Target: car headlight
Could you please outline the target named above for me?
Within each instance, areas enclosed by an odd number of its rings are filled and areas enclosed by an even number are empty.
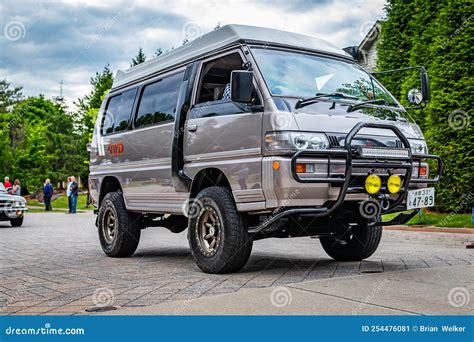
[[[13,204],[13,207],[16,208],[20,208],[21,207],[21,203],[17,201],[16,200]]]
[[[270,132],[265,135],[265,143],[266,151],[270,152],[285,153],[306,150],[323,150],[329,148],[329,143],[328,139],[324,133],[301,132],[283,131],[276,131],[274,132]]]
[[[412,154],[427,154],[428,152],[427,146],[425,141],[419,140],[409,140]]]

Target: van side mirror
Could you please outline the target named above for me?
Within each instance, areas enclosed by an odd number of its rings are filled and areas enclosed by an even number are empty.
[[[423,102],[427,103],[430,99],[430,89],[429,78],[427,73],[425,69],[422,69],[420,76],[421,82],[421,91],[423,99]]]
[[[423,68],[420,74],[421,91],[417,89],[412,89],[408,92],[407,97],[410,103],[416,105],[421,105],[422,103],[426,104],[430,99],[430,93],[429,78],[427,73]]]
[[[429,78],[425,68],[422,66],[413,66],[415,67],[410,67],[377,72],[370,73],[374,76],[382,75],[392,73],[397,73],[414,70],[416,69],[420,70],[420,75],[421,91],[415,88],[410,90],[407,95],[408,101],[412,104],[416,105],[416,107],[412,107],[406,108],[407,110],[414,109],[423,109],[430,99],[430,89]]]
[[[251,71],[243,71],[237,70],[231,72],[231,100],[236,102],[247,103],[251,103],[252,99],[253,83],[253,75]]]

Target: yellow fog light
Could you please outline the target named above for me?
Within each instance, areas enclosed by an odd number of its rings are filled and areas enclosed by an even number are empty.
[[[387,188],[390,193],[394,194],[399,192],[401,188],[402,181],[399,175],[391,175],[388,179],[387,184]]]
[[[379,176],[374,174],[369,174],[371,175],[368,175],[365,181],[365,190],[370,194],[375,194],[380,191],[381,185],[381,180]]]

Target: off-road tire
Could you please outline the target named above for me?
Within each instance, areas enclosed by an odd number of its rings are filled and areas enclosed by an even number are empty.
[[[320,238],[321,245],[327,254],[334,259],[338,261],[359,261],[370,257],[376,250],[381,240],[383,227],[377,224],[370,226],[371,221],[361,219],[358,223],[358,225],[351,228],[350,233],[345,229],[341,230],[345,232],[338,235],[334,234],[335,235]]]
[[[111,257],[127,257],[132,255],[136,250],[139,243],[141,232],[137,214],[127,211],[122,193],[118,192],[110,192],[105,196],[100,205],[98,216],[98,232],[101,246],[105,254]],[[117,221],[116,230],[114,237],[112,241],[107,241],[106,234],[106,228],[104,223],[105,215],[108,215],[108,211],[112,211]]]
[[[189,214],[189,231],[188,238],[191,252],[199,268],[206,273],[228,273],[235,272],[241,269],[247,262],[251,253],[253,241],[249,233],[244,215],[238,212],[231,192],[228,188],[219,186],[214,186],[203,189],[194,200],[194,210],[193,215]],[[218,218],[221,227],[218,234],[220,236],[219,245],[215,250],[213,255],[206,255],[199,238],[199,225],[201,217],[206,210],[211,210]]]
[[[18,227],[22,226],[24,218],[23,214],[22,216],[19,217],[14,219],[10,219],[11,226],[14,227]]]

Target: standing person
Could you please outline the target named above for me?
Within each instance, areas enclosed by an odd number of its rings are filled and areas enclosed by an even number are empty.
[[[15,179],[13,186],[12,194],[17,196],[21,196],[21,184],[19,180],[17,179]]]
[[[45,181],[43,190],[44,196],[45,210],[48,211],[52,211],[51,199],[53,194],[53,187],[49,179],[46,179]]]
[[[70,188],[71,192],[70,196],[71,200],[71,214],[75,214],[76,212],[77,201],[78,197],[79,187],[74,176],[71,176],[71,186]]]
[[[71,192],[71,177],[68,177],[67,180],[67,187],[66,192],[68,203],[68,209],[69,209],[67,214],[70,214],[72,212],[71,203],[71,196],[70,198]]]
[[[4,179],[4,183],[3,184],[5,188],[5,189],[9,190],[7,189],[12,188],[12,185],[9,179],[9,177],[5,177]]]

